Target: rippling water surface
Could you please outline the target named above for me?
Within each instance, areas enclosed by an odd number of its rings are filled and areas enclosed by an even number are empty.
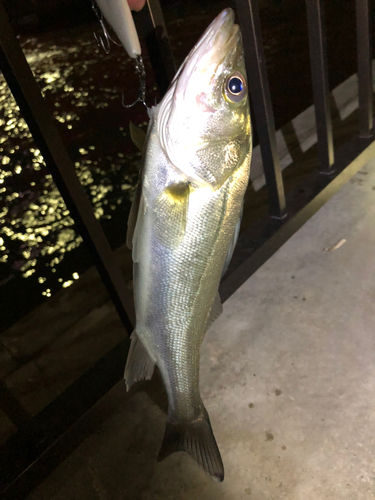
[[[130,100],[137,91],[137,80],[134,75],[133,62],[118,48],[114,46],[109,57],[99,50],[93,37],[93,27],[87,27],[57,34],[56,39],[50,34],[20,39],[30,66],[39,84],[76,168],[77,174],[89,197],[96,217],[102,221],[112,245],[116,247],[124,240],[127,214],[137,176],[140,155],[129,139],[128,126],[130,119],[142,127],[146,126],[146,112],[140,105],[129,111],[121,107],[121,95],[125,86]],[[49,297],[61,287],[68,287],[91,262],[84,249],[79,250],[82,240],[34,142],[4,79],[0,76],[0,284],[2,319],[11,316],[17,308],[39,302],[38,297]],[[10,306],[9,291],[16,298]],[[122,85],[122,78],[127,78],[126,85]],[[69,263],[65,262],[68,255],[72,256]],[[115,223],[119,231],[111,230]]]

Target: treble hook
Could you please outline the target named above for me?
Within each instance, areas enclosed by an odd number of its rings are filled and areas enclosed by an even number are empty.
[[[116,45],[120,46],[121,44],[115,41],[110,35],[104,22],[104,19],[102,14],[95,3],[92,1],[92,7],[99,22],[102,30],[102,35],[98,34],[94,32],[94,37],[97,43],[104,51],[108,55],[110,52],[110,41]],[[104,40],[103,38],[104,35]]]
[[[146,85],[146,74],[144,65],[143,60],[141,54],[135,58],[136,64],[135,68],[135,72],[139,77],[139,87],[138,96],[136,100],[132,103],[128,105],[124,103],[124,93],[122,93],[122,106],[125,108],[131,108],[140,101],[147,109],[147,105],[145,101]]]
[[[122,93],[122,106],[126,108],[132,108],[136,103],[141,102],[147,108],[145,100],[146,88],[146,74],[141,52],[140,44],[128,4],[117,0],[118,7],[121,6],[122,12],[122,16],[120,16],[120,25],[118,24],[119,16],[114,14],[117,10],[110,9],[106,2],[99,0],[91,0],[92,6],[101,27],[102,35],[97,35],[94,31],[94,36],[99,46],[102,47],[106,54],[110,54],[110,41],[117,45],[122,45],[115,41],[110,35],[104,21],[108,21],[121,41],[130,57],[135,59],[135,72],[139,78],[139,89],[137,99],[131,104],[127,105],[124,101],[124,93]],[[98,2],[101,9],[104,9],[105,19],[97,4]],[[126,29],[124,33],[124,25]]]

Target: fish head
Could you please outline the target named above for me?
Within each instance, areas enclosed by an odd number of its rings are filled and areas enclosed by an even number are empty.
[[[234,13],[232,9],[225,9],[210,25],[182,64],[169,89],[159,106],[156,123],[161,146],[170,164],[187,180],[197,187],[210,185],[215,190],[245,161],[250,161],[251,141],[251,130],[249,104],[244,57],[240,29],[234,22]]]

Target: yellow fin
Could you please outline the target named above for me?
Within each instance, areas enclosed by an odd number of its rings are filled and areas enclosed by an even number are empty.
[[[186,228],[189,201],[190,187],[189,182],[179,182],[166,187],[155,202],[154,221],[159,238],[165,246],[174,248],[180,244],[184,236]]]

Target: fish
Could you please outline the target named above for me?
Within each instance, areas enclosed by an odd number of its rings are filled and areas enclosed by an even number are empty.
[[[150,120],[143,148],[143,158],[140,178],[128,219],[127,245],[132,249],[134,298],[136,321],[124,375],[128,391],[135,381],[150,379],[157,364],[168,396],[168,413],[164,438],[157,460],[162,460],[175,451],[185,451],[216,481],[224,480],[224,467],[208,414],[200,395],[199,382],[200,349],[206,331],[223,310],[218,291],[220,281],[229,264],[238,238],[244,196],[249,179],[252,144],[248,89],[241,34],[232,9],[228,8],[221,12],[208,27],[181,66],[161,102],[149,110]]]

